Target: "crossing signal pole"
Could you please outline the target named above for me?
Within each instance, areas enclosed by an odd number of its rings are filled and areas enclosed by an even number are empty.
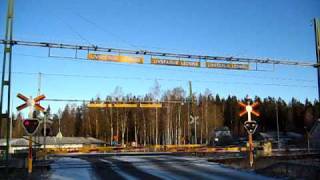
[[[40,101],[44,99],[45,99],[45,95],[40,95],[36,97],[33,99],[32,97],[28,98],[25,96],[19,93],[18,92],[17,97],[23,101],[25,102],[15,108],[19,111],[27,107],[31,108],[29,110],[29,118],[23,121],[23,127],[25,130],[25,131],[29,136],[29,145],[28,164],[28,173],[32,173],[32,163],[33,159],[32,154],[32,135],[33,135],[37,132],[40,123],[38,119],[34,118],[33,117],[34,108],[35,109],[42,112],[46,111],[45,110],[45,108],[40,105]]]
[[[250,98],[248,97],[246,98],[247,104],[245,104],[241,102],[239,102],[239,105],[244,108],[245,108],[239,115],[240,117],[246,114],[248,115],[248,119],[244,124],[245,129],[246,129],[248,134],[249,152],[249,162],[251,167],[253,166],[254,158],[253,154],[254,150],[253,138],[252,136],[255,132],[257,128],[257,124],[256,121],[252,120],[252,118],[251,114],[253,114],[256,116],[260,116],[259,112],[255,111],[254,108],[259,104],[256,102],[250,105]]]

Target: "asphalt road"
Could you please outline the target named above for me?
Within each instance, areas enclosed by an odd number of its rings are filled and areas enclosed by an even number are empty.
[[[269,178],[258,175],[252,172],[239,170],[228,168],[213,162],[209,162],[204,158],[183,156],[161,155],[146,155],[124,156],[114,155],[112,156],[76,156],[72,158],[70,157],[56,157],[51,165],[51,169],[46,176],[49,179],[115,179],[119,180],[124,179],[177,179],[181,180],[186,179],[246,179],[244,180],[253,179],[269,179]]]

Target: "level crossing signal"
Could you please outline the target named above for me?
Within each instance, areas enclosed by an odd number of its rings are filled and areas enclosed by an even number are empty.
[[[256,130],[258,125],[257,126],[257,122],[251,119],[251,114],[255,115],[256,116],[260,116],[260,113],[253,109],[258,105],[258,102],[254,102],[252,105],[248,100],[247,104],[245,104],[241,102],[239,102],[239,105],[245,109],[241,112],[239,114],[240,117],[246,114],[248,114],[248,120],[244,122],[244,128],[247,130],[248,134],[252,134],[255,133]]]
[[[17,97],[24,101],[24,103],[15,108],[19,111],[29,106],[33,106],[36,110],[43,112],[45,111],[45,108],[40,105],[40,101],[44,99],[45,99],[45,95],[41,95],[36,97],[32,99],[33,98],[29,98],[19,93],[18,92]]]
[[[258,104],[258,102],[254,102],[253,104],[250,103],[250,99],[251,98],[247,97],[247,104],[245,104],[241,102],[239,102],[239,105],[244,109],[239,115],[240,117],[246,114],[247,114],[248,118],[247,121],[244,122],[244,127],[247,131],[248,135],[249,151],[249,162],[251,167],[253,166],[254,156],[253,152],[254,150],[253,137],[252,137],[256,130],[257,129],[257,125],[256,121],[252,120],[252,119],[251,115],[260,116],[259,112],[255,111],[254,109]]]
[[[25,131],[28,135],[32,135],[36,133],[39,127],[39,120],[34,118],[35,119],[25,119],[23,122],[23,126],[25,130]]]
[[[259,103],[258,102],[254,102],[254,103],[250,105],[251,104],[245,104],[241,102],[237,103],[242,107],[245,109],[239,113],[239,115],[240,117],[246,114],[246,113],[250,113],[254,114],[254,115],[259,117],[260,115],[260,113],[253,109],[259,105]]]
[[[249,134],[254,134],[258,126],[256,122],[257,121],[247,121],[245,122],[244,123],[244,127],[247,131]]]

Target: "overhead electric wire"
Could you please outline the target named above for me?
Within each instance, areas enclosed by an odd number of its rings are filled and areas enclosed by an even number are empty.
[[[157,80],[159,81],[180,82],[186,82],[190,80],[183,79],[163,78],[151,78],[135,77],[131,77],[111,76],[104,76],[90,75],[70,74],[45,73],[41,72],[41,73],[45,78],[45,76],[72,77],[83,78],[104,79],[113,79],[134,80],[142,80],[153,81]],[[235,85],[233,84],[244,85],[267,86],[291,87],[308,88],[316,88],[316,86],[308,85],[287,84],[273,83],[255,83],[251,82],[249,83],[245,82],[233,81],[228,81],[206,80],[192,80],[192,82],[199,83],[213,83],[226,84],[230,84]],[[15,74],[24,74],[33,75],[37,75],[40,73],[30,72],[12,72]]]
[[[59,20],[65,24],[69,29],[69,30],[75,34],[83,41],[89,45],[93,45],[91,42],[77,31],[68,23],[64,21],[64,20],[59,18]]]
[[[56,13],[51,10],[53,9],[48,9],[49,13],[50,11],[53,18],[54,17],[59,21],[63,23],[65,25],[66,25],[67,28],[79,38],[87,44],[89,45],[93,45],[93,43],[92,43],[79,32],[74,28],[73,27],[72,25],[65,20],[63,18],[59,17],[59,13]]]
[[[86,100],[74,99],[44,99],[43,101],[58,102],[90,102],[90,100]]]
[[[126,40],[122,38],[120,38],[120,36],[111,31],[108,30],[102,27],[98,24],[82,15],[77,12],[74,12],[71,10],[73,13],[73,14],[77,16],[81,19],[89,24],[93,25],[94,26],[102,31],[107,34],[110,35],[119,40],[124,44],[125,44],[134,48],[143,49],[141,48],[146,48],[162,50],[168,50],[172,51],[172,50],[176,51],[180,51],[181,49],[164,48],[162,47],[149,46],[133,44]]]
[[[127,41],[119,37],[120,36],[116,34],[104,28],[103,28],[96,23],[89,19],[83,16],[78,13],[73,13],[89,24],[93,25],[94,26],[102,31],[111,35],[121,41],[121,42],[134,48],[139,48],[140,50],[140,47],[131,43],[130,43]]]

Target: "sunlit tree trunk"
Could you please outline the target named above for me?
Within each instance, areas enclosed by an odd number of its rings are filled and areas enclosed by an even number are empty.
[[[175,128],[174,140],[174,144],[178,144],[178,117],[176,116],[178,116],[176,113],[175,122],[175,126],[174,130]]]
[[[129,139],[128,126],[126,128],[126,143],[128,144],[129,143]]]
[[[207,146],[209,144],[209,140],[208,127],[208,117],[207,119],[208,113],[208,101],[206,100],[208,100],[206,96],[205,109],[205,127],[206,141]]]
[[[98,116],[97,118],[98,114],[99,113],[96,113],[95,118],[95,134],[96,138],[99,138],[99,128],[98,125],[99,127],[98,122]]]
[[[110,111],[110,135],[111,133],[110,137],[111,135],[110,140],[110,145],[112,145],[113,137],[113,129],[114,131],[113,126],[113,109],[111,106]]]
[[[146,145],[146,122],[145,115],[143,109],[142,109],[143,123],[143,143],[145,147]]]
[[[188,108],[187,123],[187,130],[188,144],[190,144],[191,140],[191,135],[190,130],[191,132],[190,123],[190,106],[188,102],[187,108]]]
[[[119,111],[117,108],[116,115],[116,130],[117,144],[119,140]]]
[[[181,104],[179,105],[178,120],[178,143],[180,146],[181,140]]]
[[[138,138],[137,125],[137,117],[135,112],[134,117],[134,130],[135,142],[138,143]]]
[[[170,144],[170,108],[168,103],[167,110],[167,137],[166,144]]]
[[[124,109],[124,112],[121,123],[121,136],[122,134],[121,139],[121,141],[122,147],[125,143],[125,136],[126,128],[127,120],[127,116],[126,109]]]
[[[158,145],[158,110],[156,107],[155,112],[155,118],[156,116],[155,121],[156,121],[155,124],[156,133],[155,134],[155,144]]]
[[[92,136],[92,129],[91,122],[91,118],[89,115],[88,120],[89,134],[89,136]]]
[[[124,138],[125,134],[125,129],[124,116],[121,122],[121,145],[123,146],[125,142],[125,136]]]

